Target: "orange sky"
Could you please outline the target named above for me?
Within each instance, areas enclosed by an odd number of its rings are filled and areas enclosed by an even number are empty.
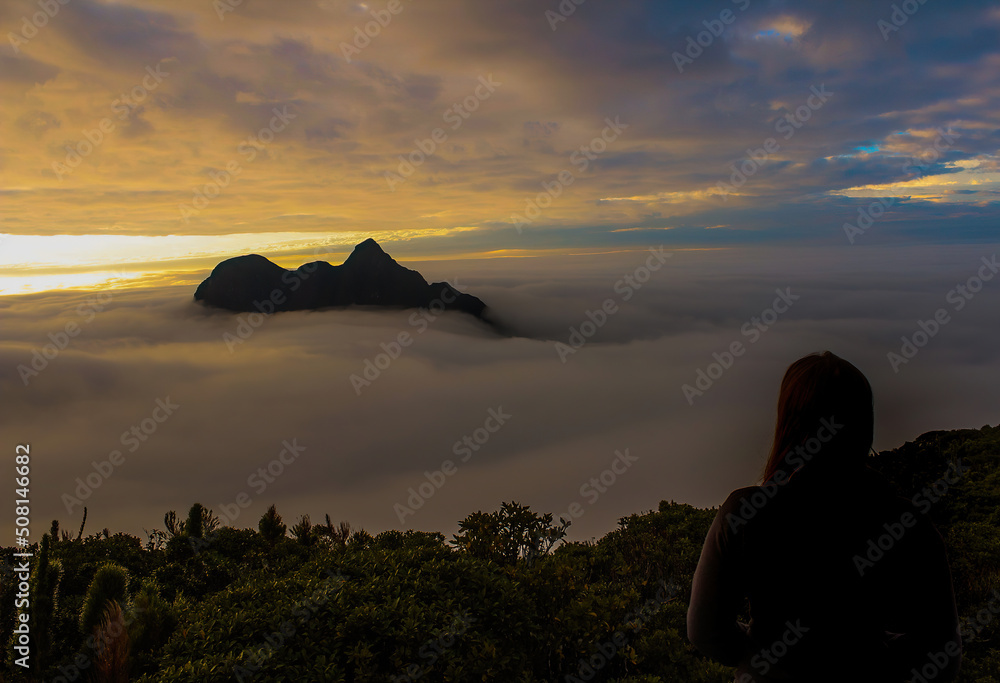
[[[36,2],[15,0],[0,7],[0,94],[5,102],[0,117],[0,294],[96,283],[121,273],[200,272],[225,257],[253,250],[290,261],[308,250],[334,258],[370,235],[398,253],[426,257],[622,247],[636,248],[665,238],[684,243],[827,240],[843,243],[842,225],[878,196],[897,200],[874,241],[934,233],[953,239],[979,239],[997,217],[997,42],[1000,12],[978,7],[925,8],[886,40],[877,27],[885,7],[848,2],[834,12],[812,6],[776,10],[754,3],[731,3],[734,19],[692,63],[679,70],[676,57],[719,11],[699,5],[609,7],[593,2],[554,24],[537,3],[402,2],[390,13],[387,2],[246,0],[223,11],[207,0],[72,0],[42,22]],[[958,46],[946,41],[954,24],[979,32]],[[720,193],[738,167],[748,171],[745,183]],[[775,143],[763,163],[745,165],[770,139]]]

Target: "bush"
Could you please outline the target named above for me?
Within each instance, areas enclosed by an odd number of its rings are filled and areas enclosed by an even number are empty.
[[[80,616],[80,630],[85,635],[89,635],[101,623],[105,611],[111,602],[116,602],[119,606],[125,603],[126,592],[128,581],[128,573],[126,569],[115,563],[107,563],[97,570],[89,586]]]

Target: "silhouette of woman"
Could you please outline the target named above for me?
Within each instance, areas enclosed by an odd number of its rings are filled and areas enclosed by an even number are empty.
[[[735,490],[720,508],[709,531],[695,573],[687,618],[688,638],[703,654],[738,669],[734,680],[741,683],[780,681],[932,681],[940,683],[957,677],[962,647],[950,572],[942,539],[932,524],[909,500],[897,497],[886,480],[865,465],[873,436],[873,401],[870,383],[856,367],[828,351],[803,357],[788,367],[780,386],[774,440],[761,485]],[[738,621],[748,605],[749,625]]]

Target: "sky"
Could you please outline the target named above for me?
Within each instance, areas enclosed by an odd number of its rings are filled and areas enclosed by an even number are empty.
[[[1000,202],[1000,8],[989,2],[639,2],[554,2],[169,0],[7,0],[0,5],[0,375],[6,440],[35,440],[39,449],[39,515],[78,518],[60,499],[116,448],[130,456],[93,495],[93,524],[136,531],[196,501],[219,508],[295,438],[308,446],[302,465],[258,495],[236,525],[252,525],[272,498],[292,515],[330,513],[374,528],[445,528],[470,512],[516,496],[552,513],[564,508],[627,447],[641,458],[575,522],[584,536],[612,529],[618,515],[653,508],[662,497],[711,506],[759,474],[781,372],[802,354],[830,347],[868,373],[882,401],[875,444],[888,449],[931,429],[981,426],[995,420],[995,290],[992,278]],[[400,263],[480,297],[520,332],[504,340],[458,315],[434,320],[379,379],[358,392],[348,379],[402,332],[416,333],[408,314],[349,311],[276,315],[236,346],[226,342],[240,318],[206,311],[190,301],[194,289],[223,258],[258,252],[289,268],[317,259],[338,263],[370,236]],[[400,520],[393,507],[499,406],[515,415],[473,456],[425,506]],[[681,388],[734,340],[751,341],[740,329],[789,287],[804,292],[712,387],[689,403]],[[577,353],[559,355],[558,346],[610,297],[618,308]],[[888,357],[942,308],[949,319],[916,356],[894,366]],[[658,254],[672,254],[627,301],[615,285]],[[67,345],[34,376],[19,370],[65,332]],[[145,419],[158,427],[132,454],[118,434]],[[167,395],[183,406],[161,423],[150,417]]]

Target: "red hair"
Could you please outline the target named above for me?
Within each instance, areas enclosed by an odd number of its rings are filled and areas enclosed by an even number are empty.
[[[806,459],[811,462],[822,463],[821,467],[844,469],[862,465],[872,443],[874,418],[872,390],[867,378],[852,364],[828,351],[808,355],[792,363],[785,372],[779,392],[774,438],[763,476],[767,482],[782,468],[789,476],[795,468],[785,462],[790,453],[818,436],[823,443],[821,451]],[[838,424],[827,439],[822,439],[824,424]]]

